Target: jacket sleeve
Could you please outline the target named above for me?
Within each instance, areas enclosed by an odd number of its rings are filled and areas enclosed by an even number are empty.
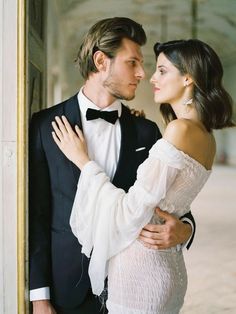
[[[29,136],[29,255],[30,277],[30,290],[50,286],[51,276],[51,261],[50,254],[51,249],[50,244],[51,240],[50,237],[51,209],[50,179],[47,161],[43,147],[40,129],[40,116],[36,113],[32,118],[30,125]]]
[[[191,236],[185,245],[186,245],[186,248],[189,249],[193,241],[195,234],[196,228],[196,224],[193,216],[192,215],[191,211],[187,213],[181,217],[180,216],[180,220],[181,220],[185,223],[186,223],[190,224],[192,228],[192,232]]]

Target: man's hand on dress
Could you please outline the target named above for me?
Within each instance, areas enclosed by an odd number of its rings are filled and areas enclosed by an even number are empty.
[[[37,301],[33,301],[33,314],[57,314],[55,310],[51,304],[49,300],[39,300]]]
[[[156,212],[160,218],[161,218],[165,221],[164,224],[160,225],[149,224],[144,227],[141,232],[139,236],[139,240],[141,240],[146,247],[154,249],[165,249],[173,247],[178,244],[182,244],[188,241],[192,233],[192,228],[190,224],[183,223],[183,222],[174,216],[157,208]]]

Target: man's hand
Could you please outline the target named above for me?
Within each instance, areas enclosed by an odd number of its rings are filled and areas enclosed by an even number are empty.
[[[33,314],[56,314],[56,312],[52,305],[51,304],[49,300],[40,300],[36,301],[33,301]]]
[[[149,224],[144,227],[140,233],[139,238],[143,243],[146,247],[154,249],[165,249],[173,247],[179,244],[185,243],[190,237],[192,233],[192,228],[190,224],[186,224],[181,221],[177,218],[172,215],[157,208],[156,211],[159,217],[165,221],[163,225],[157,225]]]

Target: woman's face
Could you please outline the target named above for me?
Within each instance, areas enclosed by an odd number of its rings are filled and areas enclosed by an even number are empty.
[[[156,71],[152,76],[150,80],[151,84],[153,84],[154,88],[154,101],[157,103],[167,103],[172,104],[176,102],[182,98],[184,94],[186,83],[185,85],[186,77],[180,73],[178,69],[167,59],[164,53],[160,53],[157,59],[156,67]]]

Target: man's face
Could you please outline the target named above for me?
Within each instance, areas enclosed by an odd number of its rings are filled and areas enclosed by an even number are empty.
[[[122,44],[117,53],[114,59],[111,59],[109,65],[107,69],[107,76],[104,81],[103,85],[112,96],[119,99],[132,100],[135,96],[135,92],[140,80],[144,78],[145,74],[143,66],[143,58],[140,46],[132,41],[128,39],[123,39]]]

